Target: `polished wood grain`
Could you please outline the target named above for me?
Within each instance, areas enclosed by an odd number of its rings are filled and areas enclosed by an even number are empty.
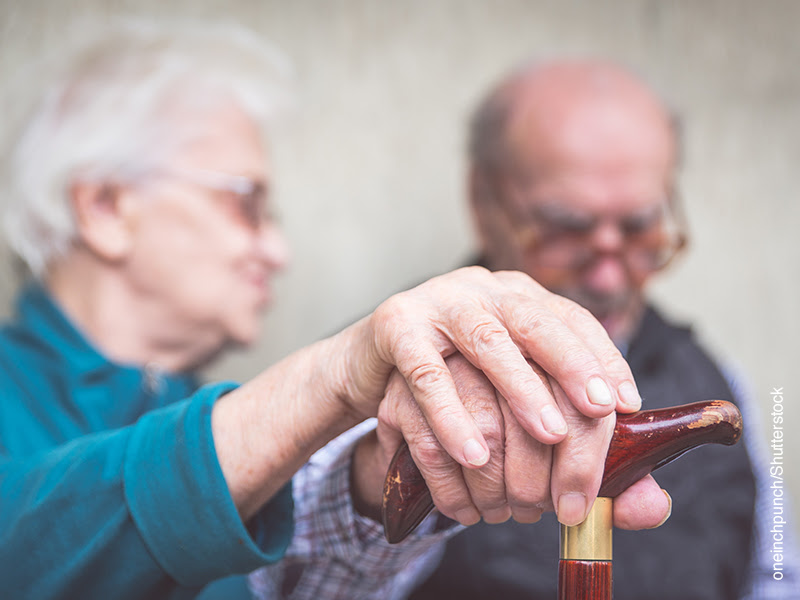
[[[733,403],[717,400],[697,403],[618,416],[615,430],[606,459],[604,475],[600,491],[600,496],[615,497],[636,481],[695,447],[709,443],[732,445],[742,436],[742,421],[740,412]],[[407,446],[403,445],[398,449],[389,468],[384,488],[382,515],[386,538],[391,543],[402,541],[434,507],[431,496],[423,478],[413,461]]]
[[[612,596],[612,561],[590,561],[560,560],[559,567],[558,600],[610,600]]]

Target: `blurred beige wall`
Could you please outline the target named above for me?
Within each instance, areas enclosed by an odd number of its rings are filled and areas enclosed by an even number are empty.
[[[800,497],[799,375],[800,219],[800,44],[797,40],[800,2],[736,0],[604,0],[398,1],[162,0],[0,0],[0,82],[3,86],[25,58],[60,40],[65,22],[75,17],[127,14],[172,17],[183,16],[240,21],[265,34],[283,48],[296,65],[299,102],[296,116],[275,138],[278,200],[293,250],[293,267],[279,282],[277,304],[265,320],[264,341],[250,352],[233,356],[213,369],[212,377],[244,378],[283,356],[361,316],[394,291],[461,264],[471,252],[471,227],[463,203],[463,132],[467,114],[485,88],[512,65],[529,56],[598,55],[625,61],[647,76],[683,113],[688,134],[683,189],[692,231],[691,253],[657,284],[653,294],[671,315],[689,320],[720,357],[737,363],[749,377],[758,401],[761,439],[771,439],[772,388],[784,388],[786,462],[795,499]],[[15,285],[4,249],[0,267],[0,317],[8,314]],[[797,505],[792,525],[798,529]]]

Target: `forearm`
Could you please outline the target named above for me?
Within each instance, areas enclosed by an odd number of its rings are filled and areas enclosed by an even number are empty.
[[[247,520],[282,487],[286,484],[315,451],[368,416],[354,411],[348,397],[350,362],[356,352],[353,348],[359,336],[364,336],[364,323],[357,323],[339,334],[296,352],[224,397],[215,405],[212,415],[212,428],[217,455],[232,497],[243,520]]]

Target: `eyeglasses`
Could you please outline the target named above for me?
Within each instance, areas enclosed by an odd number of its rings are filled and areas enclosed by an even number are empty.
[[[212,191],[221,199],[226,201],[232,206],[241,222],[253,230],[259,230],[264,224],[275,222],[275,216],[270,206],[268,186],[264,181],[246,176],[236,175],[211,170],[182,168],[177,167],[157,171],[156,175],[174,178]]]
[[[513,233],[524,252],[534,254],[537,262],[544,266],[563,269],[580,269],[589,265],[597,257],[597,248],[593,238],[601,225],[611,220],[622,238],[619,253],[629,267],[639,272],[651,272],[664,268],[686,244],[685,222],[680,211],[677,197],[671,196],[644,210],[615,218],[575,212],[559,204],[540,204],[521,214],[511,215],[506,205],[505,210]]]

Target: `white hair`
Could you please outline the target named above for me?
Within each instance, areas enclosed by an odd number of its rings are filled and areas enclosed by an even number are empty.
[[[77,234],[69,199],[69,188],[78,178],[102,180],[129,180],[160,166],[191,131],[169,118],[166,107],[211,109],[221,101],[233,101],[257,123],[263,133],[272,118],[288,104],[289,67],[282,54],[241,26],[184,24],[169,26],[127,21],[94,30],[70,51],[60,48],[46,90],[10,150],[8,203],[4,223],[9,246],[21,257],[35,276],[41,277],[50,264],[68,251]]]

